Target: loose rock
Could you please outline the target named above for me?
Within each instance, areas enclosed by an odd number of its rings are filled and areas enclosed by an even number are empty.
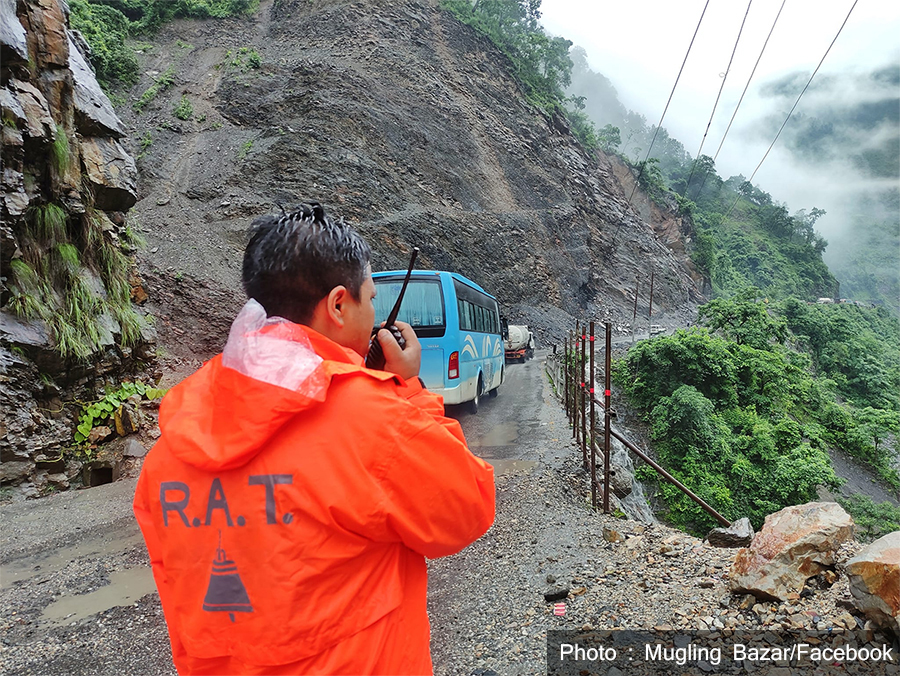
[[[768,516],[762,529],[754,538],[749,548],[740,549],[729,574],[731,590],[736,593],[753,593],[757,598],[787,600],[788,593],[801,591],[807,579],[835,564],[835,552],[839,545],[853,539],[854,525],[851,517],[836,503],[814,502],[790,507]]]

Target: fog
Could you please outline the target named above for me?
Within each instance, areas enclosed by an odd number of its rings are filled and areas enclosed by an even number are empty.
[[[878,236],[890,254],[877,273],[892,277],[892,289],[900,285],[900,217],[897,194],[900,184],[900,58],[900,3],[859,2],[779,138],[752,181],[793,212],[814,207],[827,211],[815,227],[830,242],[824,258],[839,278],[844,277],[855,247],[873,223],[881,225]],[[588,98],[586,111],[600,124],[620,124],[627,108],[643,115],[650,126],[659,121],[701,14],[704,1],[633,0],[629,3],[544,0],[542,7],[544,29],[582,46],[587,66],[607,79],[574,71],[573,90]],[[722,178],[740,174],[750,178],[845,18],[853,1],[828,3],[787,0],[715,164]],[[726,82],[702,152],[714,156],[781,5],[780,0],[755,0],[748,14],[730,72],[724,77],[747,4],[710,2],[663,124],[692,157],[696,156],[723,78]],[[625,153],[634,160],[637,148],[629,147]]]

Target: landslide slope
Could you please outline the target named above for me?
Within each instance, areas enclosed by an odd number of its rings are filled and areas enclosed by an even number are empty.
[[[141,54],[144,75],[119,113],[128,121],[140,171],[138,216],[149,243],[141,261],[161,323],[161,339],[177,355],[204,357],[221,348],[230,318],[243,301],[239,280],[241,255],[251,218],[306,199],[317,199],[356,225],[374,248],[374,270],[404,267],[411,246],[421,247],[420,267],[459,271],[497,295],[509,319],[533,323],[542,338],[559,337],[574,317],[609,318],[625,332],[632,315],[635,278],[641,278],[640,307],[645,315],[651,269],[655,272],[654,315],[673,325],[691,321],[699,293],[681,242],[670,249],[631,206],[607,158],[586,153],[560,118],[548,118],[526,102],[505,58],[491,42],[428,0],[410,2],[265,0],[254,15],[244,19],[181,21],[168,25]],[[163,74],[172,80],[138,112],[132,104]],[[184,97],[191,104],[191,119],[179,120],[172,112]],[[671,232],[688,228],[669,213],[665,242],[672,246]]]

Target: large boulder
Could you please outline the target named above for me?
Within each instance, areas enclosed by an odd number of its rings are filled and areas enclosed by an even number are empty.
[[[854,538],[855,525],[850,515],[834,502],[813,502],[802,505],[791,506],[766,517],[763,527],[752,540],[750,547],[739,550],[730,573],[730,587],[733,593],[751,593],[759,598],[786,601],[789,594],[801,592],[807,579],[834,565],[836,551],[841,544]]]
[[[126,211],[136,203],[136,186],[137,172],[134,160],[115,139],[99,137],[83,138],[81,144],[82,160],[85,170],[94,190],[95,198],[95,206],[99,209],[109,211]]]
[[[10,82],[12,94],[17,98],[18,108],[24,113],[25,131],[28,136],[34,139],[55,139],[56,131],[56,126],[50,111],[49,106],[43,94],[34,86],[28,82],[12,79]],[[12,106],[9,110],[17,110]]]
[[[117,116],[110,101],[98,84],[93,73],[85,59],[70,38],[69,47],[69,64],[74,80],[74,99],[76,127],[83,136],[109,136],[120,138],[125,135],[121,122]]]
[[[22,61],[27,62],[28,54],[25,30],[16,15],[16,0],[0,0],[0,46],[3,62],[15,57]]]
[[[850,589],[854,604],[870,619],[880,626],[891,630],[900,637],[900,531],[895,531],[884,536],[869,545],[848,562],[845,568],[849,578]]]

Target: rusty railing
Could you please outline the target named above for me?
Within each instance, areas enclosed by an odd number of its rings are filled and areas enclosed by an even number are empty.
[[[623,445],[651,467],[664,479],[680,490],[726,528],[732,524],[728,520],[662,467],[647,454],[611,426],[611,323],[605,323],[605,359],[603,401],[599,400],[595,393],[595,325],[592,320],[589,324],[577,322],[574,332],[567,332],[562,353],[554,353],[551,357],[554,364],[553,385],[561,384],[563,388],[562,397],[566,412],[572,426],[573,438],[581,450],[583,469],[590,472],[591,502],[594,508],[598,507],[598,489],[601,494],[603,512],[609,513],[610,478],[614,471],[610,466],[611,451],[610,446],[612,436],[618,439]],[[597,442],[597,433],[595,405],[600,406],[604,413],[602,449]],[[602,484],[597,477],[597,453],[602,454],[603,464]],[[589,358],[586,350],[590,344]]]

